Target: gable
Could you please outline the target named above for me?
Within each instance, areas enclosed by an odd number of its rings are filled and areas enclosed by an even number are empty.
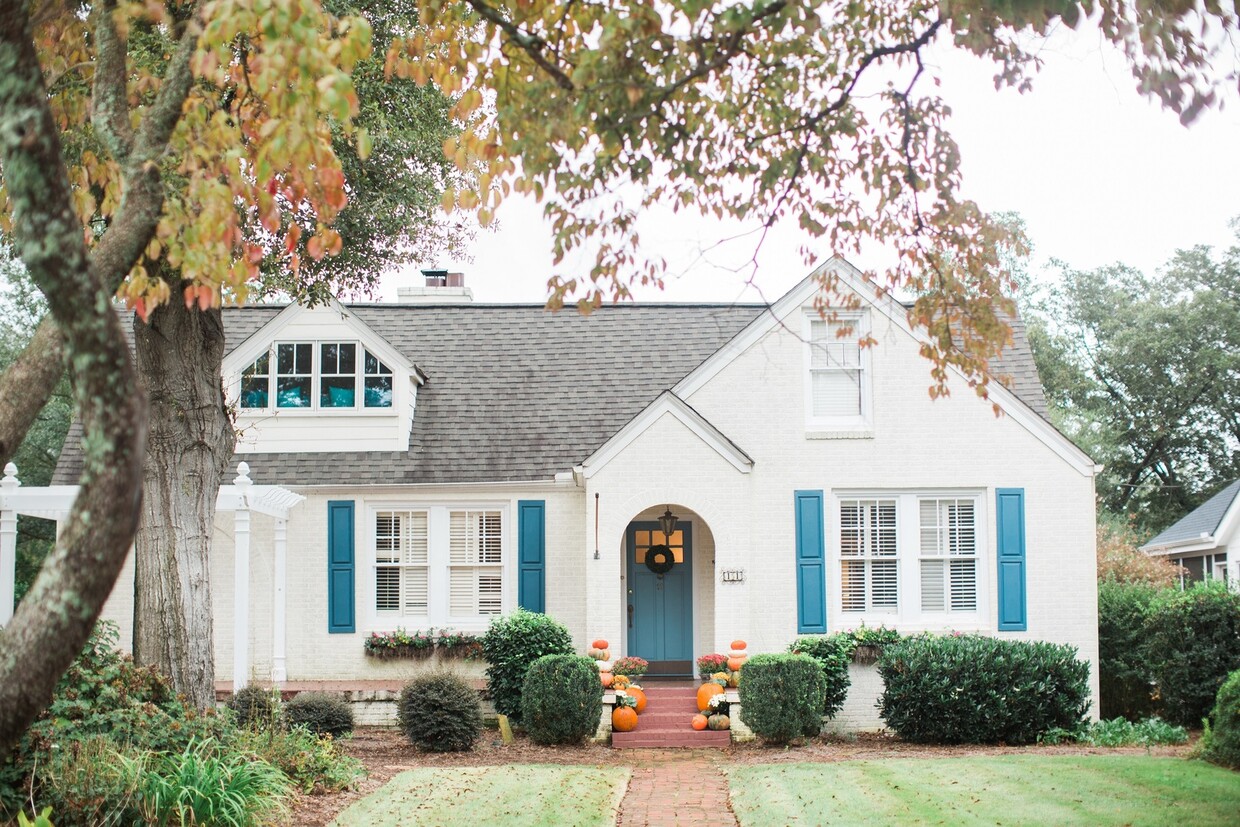
[[[747,327],[701,365],[678,382],[673,389],[678,396],[696,405],[696,394],[722,374],[726,369],[776,331],[791,331],[793,336],[808,340],[808,331],[803,326],[809,318],[819,318],[812,302],[820,290],[821,278],[828,275],[838,278],[839,290],[853,293],[861,299],[863,315],[872,316],[871,326],[881,320],[888,335],[893,335],[895,340],[882,341],[873,349],[890,347],[898,342],[912,347],[901,348],[909,352],[907,363],[916,362],[920,377],[925,375],[927,364],[917,351],[928,341],[923,333],[912,328],[908,321],[906,308],[889,296],[877,293],[865,280],[862,274],[842,259],[832,258],[753,320]],[[1023,325],[1013,324],[1013,345],[1007,348],[1005,358],[994,365],[994,374],[1011,373],[1012,387],[996,382],[990,383],[988,404],[971,399],[989,408],[989,403],[997,405],[1006,417],[1014,421],[1081,474],[1091,477],[1096,470],[1093,461],[1050,423],[1046,416],[1045,402]],[[924,386],[910,374],[907,385],[921,393]],[[952,378],[963,384],[964,375],[959,369],[949,368]],[[798,368],[797,393],[806,392]],[[789,359],[785,354],[774,358]]]
[[[1240,480],[1234,480],[1200,506],[1163,531],[1140,548],[1147,551],[1181,550],[1185,547],[1199,545],[1203,548],[1214,548],[1228,542],[1240,521]]]

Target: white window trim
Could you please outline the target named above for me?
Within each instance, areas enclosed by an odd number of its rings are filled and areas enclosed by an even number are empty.
[[[871,347],[860,347],[860,416],[832,417],[815,416],[813,412],[812,349],[812,322],[825,320],[816,309],[806,308],[802,316],[803,366],[802,376],[806,434],[808,438],[867,438],[873,436],[873,386]],[[833,314],[838,321],[851,323],[854,327],[854,333],[859,340],[870,333],[869,315],[866,311],[829,308],[824,311],[828,320]]]
[[[242,386],[246,372],[265,351],[260,351],[242,365],[232,386],[239,416],[264,417],[273,415],[301,417],[308,416],[367,416],[392,417],[397,415],[399,405],[396,369],[379,354],[360,339],[342,338],[316,339],[278,338],[270,341],[267,348],[269,393],[267,406],[259,408],[242,406]],[[357,348],[354,377],[356,406],[350,407],[321,407],[319,401],[319,393],[323,376],[321,369],[321,347],[326,344],[355,344]],[[276,405],[278,380],[278,357],[277,350],[280,345],[307,345],[312,345],[311,390],[311,405],[307,407],[280,407]],[[392,381],[392,405],[385,407],[364,407],[365,383],[364,361],[367,351],[390,369]]]
[[[976,488],[962,489],[836,489],[831,491],[831,504],[825,529],[829,563],[826,572],[829,610],[828,631],[854,629],[863,624],[870,627],[884,626],[902,631],[987,631],[992,629],[991,604],[995,597],[991,565],[994,549],[988,528],[990,519],[988,490]],[[920,536],[919,502],[924,499],[972,499],[974,504],[977,561],[976,572],[977,610],[972,612],[925,612],[921,611]],[[894,612],[889,610],[857,612],[844,610],[842,590],[841,507],[843,500],[896,500],[898,606]]]
[[[449,610],[450,576],[449,539],[451,511],[499,511],[501,522],[501,564],[502,578],[500,616],[516,609],[516,586],[517,578],[515,504],[512,500],[442,501],[384,499],[365,502],[363,511],[367,515],[359,548],[365,548],[367,564],[361,590],[365,608],[365,632],[391,632],[398,626],[410,630],[447,627],[461,632],[484,633],[494,615],[452,616]],[[374,526],[379,513],[389,511],[426,511],[428,515],[428,613],[426,617],[380,613],[376,607],[377,546]]]

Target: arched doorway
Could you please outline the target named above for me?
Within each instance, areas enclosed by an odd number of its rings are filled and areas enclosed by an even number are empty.
[[[686,509],[670,508],[680,516],[672,532],[665,534],[652,509],[640,514],[627,525],[624,541],[624,606],[628,655],[643,658],[650,662],[649,677],[683,677],[693,675],[695,629],[695,568],[713,563],[713,544],[708,540],[707,556],[700,561],[695,558],[702,552],[697,543],[700,534],[697,515]]]

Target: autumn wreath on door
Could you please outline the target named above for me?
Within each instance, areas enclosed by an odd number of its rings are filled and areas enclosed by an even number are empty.
[[[665,574],[673,568],[675,560],[671,548],[665,544],[650,546],[645,557],[645,563],[648,569],[654,573],[660,575]]]

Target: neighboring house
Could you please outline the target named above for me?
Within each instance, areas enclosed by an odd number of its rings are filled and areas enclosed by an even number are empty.
[[[860,309],[840,312],[859,332],[841,339],[815,309],[818,282],[809,277],[773,305],[670,304],[606,306],[587,316],[533,306],[469,304],[458,280],[442,288],[457,303],[434,303],[434,286],[414,303],[227,308],[226,394],[238,407],[239,443],[228,480],[243,459],[255,485],[280,486],[304,497],[283,522],[256,514],[249,523],[249,567],[234,560],[234,522],[227,510],[217,515],[213,587],[218,675],[245,680],[360,681],[401,676],[410,665],[364,657],[363,638],[372,632],[437,627],[482,632],[491,618],[522,605],[560,618],[583,649],[595,637],[611,640],[613,653],[647,657],[654,673],[689,675],[694,658],[745,638],[751,652],[782,651],[795,636],[884,624],[907,632],[956,630],[1072,644],[1093,667],[1096,699],[1097,631],[1093,461],[1050,425],[1023,327],[995,372],[1012,378],[983,401],[953,372],[950,397],[931,400],[929,365],[899,303],[877,295],[853,267],[836,258],[822,266],[862,298]],[[129,562],[104,613],[130,634],[133,573]],[[72,484],[80,471],[80,445],[71,437],[57,470],[57,483]],[[645,563],[671,557],[672,569],[658,575]],[[678,518],[665,543],[659,517]],[[273,628],[288,629],[286,646],[273,637]],[[861,331],[878,344],[858,347]],[[238,660],[234,639],[249,651]]]
[[[1234,480],[1200,506],[1142,546],[1141,550],[1153,556],[1163,556],[1182,567],[1181,586],[1208,580],[1220,580],[1240,585],[1240,551],[1228,555],[1229,547],[1240,545],[1240,480]]]

